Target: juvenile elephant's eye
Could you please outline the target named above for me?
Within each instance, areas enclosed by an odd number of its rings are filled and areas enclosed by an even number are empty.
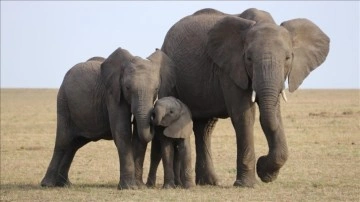
[[[174,113],[173,110],[169,110],[171,111],[168,113],[173,114]]]
[[[286,56],[286,60],[289,60],[290,58],[290,56]]]
[[[251,62],[252,60],[252,58],[251,57],[247,57],[247,61]]]

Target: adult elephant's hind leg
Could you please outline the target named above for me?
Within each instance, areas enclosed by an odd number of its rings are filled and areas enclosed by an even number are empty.
[[[214,128],[218,119],[214,118],[209,119],[198,119],[193,121],[193,129],[195,134],[196,150],[196,163],[195,167],[196,177],[196,184],[201,185],[218,185],[218,179],[215,173],[213,163],[211,151],[211,135]]]

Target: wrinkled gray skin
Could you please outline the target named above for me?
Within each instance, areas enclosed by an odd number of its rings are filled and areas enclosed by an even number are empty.
[[[110,140],[114,139],[118,151],[120,162],[120,176],[119,189],[134,189],[139,187],[135,179],[135,163],[142,167],[143,158],[134,158],[138,152],[142,153],[147,144],[153,137],[150,126],[150,113],[159,88],[162,77],[171,78],[166,75],[168,66],[165,54],[159,50],[155,52],[146,60],[132,55],[124,49],[118,48],[106,59],[99,57],[92,58],[85,62],[77,64],[68,71],[59,90],[57,100],[57,128],[55,146],[53,156],[45,176],[41,182],[42,186],[52,187],[57,186],[64,186],[70,184],[68,174],[70,166],[77,150],[89,142],[104,139]],[[132,138],[131,114],[135,116],[134,134]]]
[[[164,95],[172,95],[178,98],[188,106],[191,111],[193,118],[196,143],[196,183],[202,185],[206,184],[215,185],[219,183],[214,170],[211,154],[211,134],[218,118],[230,117],[236,133],[237,151],[237,174],[234,186],[253,187],[256,182],[255,175],[255,169],[263,182],[270,182],[276,179],[280,169],[288,158],[288,150],[280,110],[279,96],[284,88],[284,82],[288,78],[289,92],[295,91],[310,72],[324,62],[329,50],[329,38],[317,26],[307,19],[296,19],[283,22],[280,26],[276,24],[269,13],[255,9],[249,9],[238,15],[228,15],[212,9],[204,9],[182,19],[169,29],[161,49],[175,62],[176,86],[174,91]],[[253,128],[255,116],[255,105],[252,100],[252,91],[256,91],[256,97],[253,98],[259,106],[260,116],[260,122],[268,143],[269,149],[268,154],[259,158],[255,167],[256,160],[254,151]]]
[[[192,132],[193,125],[190,111],[181,101],[173,97],[164,97],[158,100],[157,100],[151,115],[152,122],[155,126],[155,136],[152,142],[150,169],[147,182],[147,186],[154,187],[156,183],[156,172],[160,160],[159,156],[162,156],[164,171],[164,181],[163,188],[174,188],[178,186],[186,188],[190,188],[195,185],[192,173],[190,136]]]

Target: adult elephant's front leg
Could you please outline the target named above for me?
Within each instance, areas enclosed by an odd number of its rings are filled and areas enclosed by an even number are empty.
[[[247,187],[252,187],[256,184],[255,173],[255,158],[254,143],[253,130],[255,119],[255,104],[251,100],[251,90],[243,90],[238,87],[225,76],[223,74],[222,81],[222,86],[224,93],[225,102],[227,109],[228,113],[230,117],[236,133],[237,153],[237,170],[236,181],[234,182],[234,186]]]
[[[232,115],[231,120],[236,132],[237,154],[237,170],[236,181],[234,182],[234,186],[247,187],[252,187],[256,184],[255,173],[255,163],[254,140],[253,131],[255,111],[255,106],[248,106],[246,104],[242,106],[239,112]]]
[[[203,185],[218,185],[218,179],[215,173],[213,163],[211,151],[211,134],[215,126],[217,119],[198,119],[193,121],[193,127],[195,136],[196,150],[196,163],[195,167],[196,177],[196,184]]]

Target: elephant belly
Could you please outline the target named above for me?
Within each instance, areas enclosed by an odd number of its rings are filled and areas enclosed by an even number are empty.
[[[179,75],[177,79],[177,92],[179,99],[185,103],[189,108],[192,114],[193,118],[207,118],[211,117],[224,118],[228,117],[228,115],[219,82],[217,76],[215,75],[200,73],[196,74],[192,71],[191,73],[187,73],[183,71],[182,74],[185,74],[181,77],[184,78],[186,74],[188,79],[181,79]]]
[[[91,108],[86,108],[80,107],[75,110],[71,110],[70,112],[71,116],[72,128],[76,131],[77,135],[82,136],[95,141],[95,140],[104,139],[112,139],[110,130],[110,126],[109,121],[106,115],[98,110],[91,110]]]

